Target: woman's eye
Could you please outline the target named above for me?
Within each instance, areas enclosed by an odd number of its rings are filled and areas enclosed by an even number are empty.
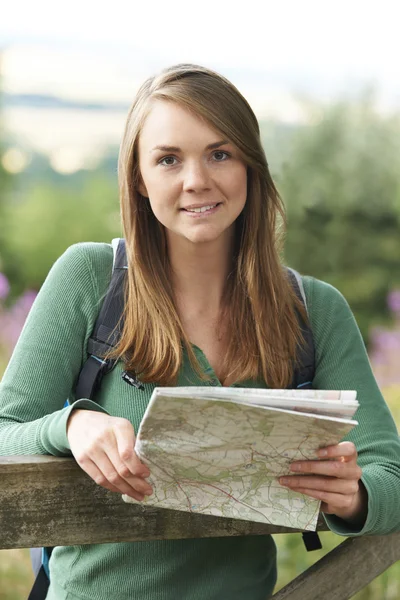
[[[168,156],[163,158],[159,161],[159,164],[166,166],[172,166],[176,164],[176,158],[172,156]]]
[[[226,152],[218,150],[213,153],[214,160],[217,160],[215,161],[220,162],[225,160],[230,156]]]

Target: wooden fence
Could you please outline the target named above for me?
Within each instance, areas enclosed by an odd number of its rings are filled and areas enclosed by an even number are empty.
[[[72,545],[164,539],[259,535],[294,532],[297,530],[249,522],[125,504],[121,497],[98,486],[80,469],[73,459],[44,456],[12,456],[0,458],[0,549],[25,548],[41,546]],[[387,536],[373,536],[347,539],[304,573],[273,596],[273,600],[347,600],[400,558],[400,532]],[[319,523],[319,530],[327,530],[322,518]]]

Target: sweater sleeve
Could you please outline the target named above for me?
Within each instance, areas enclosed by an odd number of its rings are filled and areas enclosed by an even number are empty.
[[[306,276],[303,280],[308,306],[310,320],[314,336],[316,355],[316,371],[313,385],[317,389],[356,390],[360,405],[355,415],[358,424],[346,438],[354,442],[358,453],[358,463],[363,472],[362,479],[368,494],[368,512],[366,522],[361,530],[354,530],[343,520],[333,515],[325,515],[326,522],[331,530],[338,534],[345,535],[385,534],[400,530],[400,442],[395,423],[375,380],[361,335],[353,315],[346,301],[339,291],[326,283]]]
[[[102,296],[105,292],[111,274],[112,250],[105,244],[88,244],[72,245],[53,266],[32,307],[0,385],[0,455],[23,454],[49,454],[60,456],[71,454],[66,433],[66,425],[70,412],[75,408],[83,408],[105,412],[98,404],[86,399],[79,400],[72,406],[64,407],[66,400],[74,401],[73,388],[86,355],[86,345],[97,316]],[[103,275],[98,278],[93,266],[96,261],[97,271]]]

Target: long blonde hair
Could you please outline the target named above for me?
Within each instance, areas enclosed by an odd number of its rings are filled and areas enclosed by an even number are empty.
[[[119,154],[118,173],[122,220],[128,259],[128,271],[123,332],[113,356],[123,357],[126,369],[137,373],[141,381],[167,385],[176,385],[185,346],[191,362],[199,372],[192,346],[183,329],[175,304],[169,276],[169,265],[165,231],[152,212],[149,202],[139,193],[138,140],[154,99],[174,102],[198,115],[238,148],[248,169],[248,190],[245,208],[236,223],[234,267],[228,283],[230,300],[226,313],[230,337],[223,372],[236,381],[260,378],[270,387],[286,387],[291,383],[297,347],[302,341],[297,311],[305,318],[304,310],[293,291],[280,260],[285,222],[284,206],[270,175],[266,158],[261,144],[258,121],[247,101],[227,79],[211,70],[195,65],[182,64],[167,69],[144,83],[139,90],[129,112]]]

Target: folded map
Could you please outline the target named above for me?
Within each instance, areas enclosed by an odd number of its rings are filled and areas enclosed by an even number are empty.
[[[151,474],[148,480],[154,491],[139,504],[266,523],[305,530],[315,530],[320,506],[320,501],[280,486],[278,477],[291,473],[289,466],[293,461],[303,459],[316,459],[316,449],[338,443],[358,424],[351,418],[357,409],[356,391],[294,390],[275,390],[203,386],[205,387],[162,387],[154,390],[138,432],[135,449],[142,462],[148,466]],[[138,503],[124,494],[123,499],[127,502]]]

